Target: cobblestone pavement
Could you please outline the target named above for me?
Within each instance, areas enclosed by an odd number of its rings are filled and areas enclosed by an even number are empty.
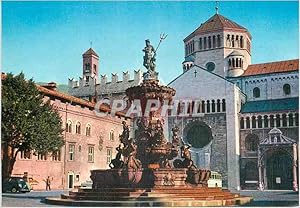
[[[61,194],[65,193],[69,193],[68,192],[67,190],[52,190],[50,191],[32,191],[28,193],[18,193],[14,194],[10,193],[2,193],[2,207],[36,207],[55,206],[53,205],[48,205],[42,202],[47,197],[53,197],[57,196],[58,198]]]
[[[299,193],[290,191],[241,191],[237,193],[239,193],[244,196],[252,196],[254,199],[253,203],[246,205],[250,207],[257,206],[299,206]],[[48,205],[42,202],[47,197],[53,197],[57,196],[58,197],[63,193],[69,192],[65,190],[60,190],[58,191],[33,191],[29,193],[20,194],[2,193],[2,207],[45,207],[49,206],[53,207],[55,205]]]
[[[244,196],[251,196],[255,199],[254,200],[251,204],[245,205],[250,207],[255,206],[299,206],[299,192],[287,191],[271,191],[265,190],[267,191],[243,191],[237,192]]]

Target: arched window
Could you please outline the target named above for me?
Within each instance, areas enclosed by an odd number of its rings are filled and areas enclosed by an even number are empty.
[[[245,146],[247,151],[256,152],[258,147],[259,139],[257,135],[253,134],[249,134],[249,136],[248,134],[245,140]]]
[[[109,139],[110,141],[114,141],[114,131],[112,129],[109,134]]]
[[[210,102],[211,101],[207,100],[207,107],[206,105],[207,109],[207,113],[210,113]]]
[[[239,67],[239,61],[237,57],[236,60],[236,67]]]
[[[298,114],[299,113],[295,113],[295,125],[298,126],[299,125],[299,121],[298,118],[299,120]]]
[[[202,101],[201,105],[201,109],[202,113],[205,113],[205,101]]]
[[[220,35],[217,35],[217,47],[221,47],[221,40]]]
[[[289,119],[289,126],[293,126],[294,124],[293,114],[291,113],[288,115]]]
[[[235,62],[233,57],[232,62],[232,67],[235,67]]]
[[[280,127],[281,126],[280,123],[280,115],[278,113],[276,116],[276,127]]]
[[[215,112],[215,100],[212,100],[212,112]]]
[[[252,128],[256,128],[256,117],[254,116],[253,115],[251,119],[252,121]]]
[[[199,41],[199,50],[202,50],[202,38],[200,38]]]
[[[283,91],[285,95],[290,95],[291,93],[291,88],[289,84],[284,84],[283,87]]]
[[[244,119],[245,118],[241,117],[240,122],[240,128],[243,129],[244,129]]]
[[[207,39],[208,38],[204,37],[204,49],[208,48],[207,47]]]
[[[258,128],[262,128],[262,116],[258,116],[257,122],[258,124]]]
[[[240,47],[243,48],[244,47],[244,43],[243,36],[240,36]]]
[[[80,122],[77,122],[76,125],[76,134],[81,134],[81,126]]]
[[[229,67],[231,67],[231,59],[229,59],[228,62]]]
[[[72,121],[68,120],[66,124],[66,132],[71,133],[72,133]]]
[[[220,100],[218,98],[217,103],[217,112],[220,112],[221,108]]]
[[[211,41],[211,37],[209,35],[208,40],[208,48],[210,49],[212,46]]]
[[[227,37],[226,44],[229,48],[230,46],[230,35],[228,34]]]
[[[226,106],[225,99],[222,99],[222,111],[225,112],[226,110]]]
[[[288,115],[284,114],[282,116],[282,126],[285,127],[287,126],[287,116]]]
[[[91,128],[90,124],[87,124],[86,129],[86,136],[91,136]]]
[[[214,34],[213,39],[213,48],[217,47],[216,46],[216,39]]]
[[[269,125],[267,124],[269,123],[268,116],[266,114],[264,117],[264,127],[267,128],[268,128]]]
[[[239,66],[242,67],[242,59],[240,57],[239,62]]]
[[[260,96],[260,89],[257,87],[256,86],[253,90],[253,97],[255,98],[259,98]]]
[[[250,118],[248,117],[246,117],[246,128],[249,129],[250,127]]]
[[[234,39],[234,35],[232,35],[231,40],[231,46],[234,47],[235,47],[234,41],[235,43]]]
[[[275,123],[274,122],[274,115],[270,115],[270,127],[273,128]]]

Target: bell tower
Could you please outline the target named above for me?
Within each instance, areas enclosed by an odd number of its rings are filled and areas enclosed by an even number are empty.
[[[83,59],[83,78],[85,79],[89,79],[89,77],[91,77],[95,79],[97,82],[98,78],[98,73],[99,61],[99,57],[95,51],[91,48],[90,48],[82,55]]]

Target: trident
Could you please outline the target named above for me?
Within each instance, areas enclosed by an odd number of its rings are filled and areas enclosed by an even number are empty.
[[[161,43],[165,38],[166,40],[167,34],[163,33],[161,34],[160,35],[160,40],[158,45],[155,51],[155,53],[156,53]]]

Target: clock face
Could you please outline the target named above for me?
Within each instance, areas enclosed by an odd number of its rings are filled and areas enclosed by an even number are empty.
[[[214,71],[215,67],[215,64],[212,62],[208,62],[206,65],[206,67],[207,71],[211,71],[210,72]]]

